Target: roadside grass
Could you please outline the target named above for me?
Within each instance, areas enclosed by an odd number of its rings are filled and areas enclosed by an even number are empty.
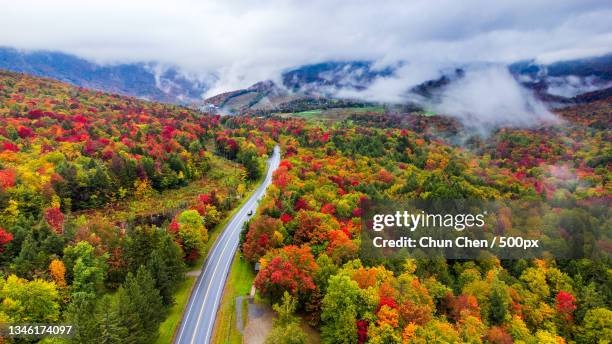
[[[186,276],[185,280],[178,286],[174,295],[175,299],[175,304],[170,309],[167,317],[164,322],[160,325],[159,332],[159,336],[155,343],[158,344],[167,344],[172,342],[175,330],[179,322],[180,322],[184,307],[191,293],[191,290],[197,278],[192,276]]]
[[[249,263],[241,257],[240,253],[236,252],[224,290],[222,299],[217,316],[214,328],[215,328],[212,340],[212,344],[242,344],[242,335],[237,329],[236,298],[239,296],[244,296],[249,295],[255,275]],[[243,323],[246,323],[247,311],[245,301],[241,306],[242,307]]]

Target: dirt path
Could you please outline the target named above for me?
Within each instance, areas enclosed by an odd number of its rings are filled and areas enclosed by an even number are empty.
[[[252,298],[248,300],[247,313],[248,311],[248,319],[247,324],[244,330],[243,339],[243,344],[263,344],[268,334],[271,330],[273,321],[275,314],[269,306],[264,304],[256,304]]]

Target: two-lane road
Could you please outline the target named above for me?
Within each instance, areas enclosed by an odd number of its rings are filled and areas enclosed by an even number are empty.
[[[227,224],[213,246],[208,256],[186,308],[178,333],[175,339],[176,344],[206,344],[210,343],[217,312],[221,299],[226,280],[234,255],[239,243],[239,236],[244,223],[250,218],[249,213],[255,212],[259,199],[262,198],[267,188],[272,182],[272,173],[278,168],[280,161],[280,149],[277,145],[268,161],[267,173],[264,180],[252,195]]]

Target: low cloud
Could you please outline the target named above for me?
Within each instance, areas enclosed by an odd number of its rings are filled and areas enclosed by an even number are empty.
[[[518,83],[505,66],[497,65],[467,69],[464,77],[457,80],[443,89],[438,102],[429,105],[435,111],[459,119],[466,127],[476,129],[483,134],[494,128],[503,126],[520,127],[526,127],[544,123],[554,123],[560,120],[548,110],[544,104],[540,101],[528,90],[524,88]]]
[[[0,45],[31,50],[37,49],[58,50],[106,64],[155,61],[165,65],[177,66],[189,74],[197,74],[205,78],[213,74],[217,81],[207,95],[249,86],[256,81],[276,78],[283,70],[304,64],[333,60],[371,60],[383,65],[404,61],[412,62],[412,70],[417,76],[428,71],[429,60],[436,65],[482,61],[507,63],[526,58],[534,58],[548,62],[562,59],[584,57],[608,52],[612,47],[612,3],[594,0],[572,1],[545,0],[536,2],[528,0],[502,1],[468,0],[413,1],[393,0],[383,2],[326,0],[301,1],[295,0],[242,1],[180,0],[171,2],[158,0],[93,0],[89,1],[61,0],[52,1],[22,0],[3,3],[0,25]],[[400,82],[395,77],[379,80],[372,92],[380,93]]]
[[[366,90],[339,90],[334,96],[362,99],[375,102],[392,103],[414,102],[427,110],[458,119],[467,128],[474,129],[484,134],[495,128],[505,126],[526,127],[544,123],[554,123],[560,120],[549,111],[545,105],[535,97],[532,91],[523,87],[508,70],[504,64],[475,64],[452,67],[448,65],[426,63],[405,65],[392,76],[378,78]],[[444,76],[450,80],[449,84],[432,87],[431,94],[426,97],[414,91],[414,87],[428,80],[436,80]],[[456,68],[461,68],[461,75],[457,75]]]
[[[581,76],[570,75],[565,77],[551,77],[545,78],[548,84],[547,91],[549,94],[570,98],[583,93],[595,91],[606,88],[612,87],[612,82],[608,81],[603,81],[594,76],[581,77]]]

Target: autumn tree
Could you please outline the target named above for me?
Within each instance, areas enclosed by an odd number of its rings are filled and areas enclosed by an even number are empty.
[[[256,262],[268,252],[271,248],[278,247],[278,245],[282,243],[284,230],[281,221],[265,215],[261,215],[253,219],[249,224],[245,242],[243,243],[242,248],[243,253],[246,259],[251,262]]]
[[[59,208],[54,207],[46,209],[44,213],[44,217],[47,222],[51,227],[57,234],[62,234],[64,230],[63,228],[64,222],[64,216]]]
[[[309,247],[286,246],[276,252],[272,252],[268,254],[263,258],[260,270],[254,282],[258,290],[264,295],[270,296],[274,299],[277,299],[286,291],[295,296],[303,296],[315,290],[316,286],[313,279],[318,267],[316,263]]]
[[[62,288],[66,287],[66,281],[65,279],[66,269],[62,261],[57,259],[53,259],[55,260],[52,260],[49,266],[49,272],[58,287]]]
[[[351,344],[357,342],[357,335],[358,305],[361,293],[358,284],[345,275],[335,275],[330,278],[327,292],[323,298],[321,320],[322,320],[321,333],[323,343],[338,343]]]
[[[58,321],[60,316],[59,295],[55,283],[37,279],[30,281],[20,278],[14,275],[10,275],[6,280],[2,279],[1,282],[0,298],[2,302],[0,309],[9,316],[11,320],[17,323],[52,323]]]
[[[305,344],[307,341],[306,335],[299,325],[299,319],[294,314],[297,307],[297,300],[286,291],[283,295],[282,302],[273,306],[274,311],[277,313],[277,317],[274,321],[272,330],[265,341],[266,344]]]
[[[13,234],[4,230],[4,229],[0,227],[0,253],[4,252],[4,247],[13,240]]]

